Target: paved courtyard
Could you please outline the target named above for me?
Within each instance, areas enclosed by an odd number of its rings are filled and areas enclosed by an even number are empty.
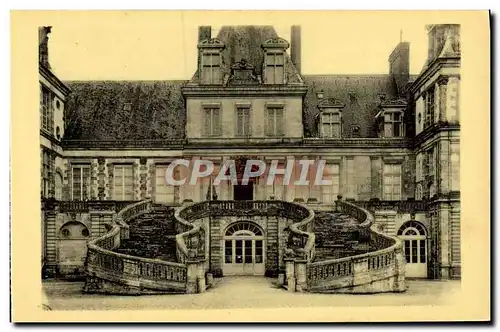
[[[404,293],[395,293],[368,295],[293,293],[276,287],[274,283],[276,279],[257,277],[227,277],[216,280],[215,287],[202,294],[178,295],[117,296],[109,295],[91,295],[82,293],[83,282],[72,282],[56,280],[43,281],[43,286],[49,305],[53,310],[102,310],[131,309],[200,309],[279,308],[302,307],[344,306],[405,305],[440,305],[452,293],[460,290],[460,281],[407,280],[408,290]]]

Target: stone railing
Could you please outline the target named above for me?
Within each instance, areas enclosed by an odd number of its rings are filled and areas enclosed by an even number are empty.
[[[315,240],[311,222],[314,218],[314,212],[307,207],[299,204],[281,201],[203,201],[205,202],[195,203],[178,209],[175,214],[178,235],[176,236],[178,261],[181,262],[198,257],[204,257],[205,253],[204,232],[201,227],[193,224],[196,220],[211,216],[253,216],[257,215],[268,216],[280,216],[288,218],[296,222],[289,227],[290,232],[289,247],[298,255],[312,262],[314,255],[314,244]]]
[[[347,215],[359,221],[358,227],[369,232],[369,240],[376,250],[371,252],[344,258],[313,262],[299,261],[287,262],[286,280],[288,290],[293,291],[328,292],[368,293],[387,292],[399,292],[405,290],[404,261],[401,242],[398,238],[386,235],[376,230],[373,224],[373,216],[366,210],[351,203],[339,200],[336,203],[337,211]]]
[[[80,201],[74,200],[70,201],[42,200],[42,208],[45,210],[52,210],[56,209],[62,213],[87,213],[91,211],[107,211],[118,212],[122,210],[136,201],[112,201],[92,200]]]
[[[109,293],[124,292],[128,294],[144,293],[143,288],[151,292],[187,292],[188,273],[187,266],[183,264],[139,257],[119,253],[112,251],[120,246],[121,241],[129,238],[129,227],[127,223],[141,215],[152,210],[152,200],[146,200],[128,206],[114,216],[112,229],[104,235],[89,242],[87,254],[87,281],[84,288],[84,292],[100,292]],[[119,287],[114,287],[113,283],[119,285]]]

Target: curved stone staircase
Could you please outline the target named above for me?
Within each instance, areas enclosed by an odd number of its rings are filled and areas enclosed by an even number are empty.
[[[397,238],[382,234],[373,228],[373,216],[367,211],[353,204],[339,200],[334,211],[316,213],[306,206],[300,204],[280,201],[207,201],[180,207],[176,209],[154,204],[147,200],[127,206],[114,216],[112,228],[104,235],[89,242],[87,258],[87,281],[83,291],[91,293],[124,294],[191,293],[202,292],[212,283],[208,268],[208,235],[205,231],[211,217],[230,216],[273,216],[291,219],[292,222],[286,230],[288,239],[284,249],[285,274],[277,280],[290,291],[303,291],[333,293],[370,293],[405,291],[404,264],[401,243]]]

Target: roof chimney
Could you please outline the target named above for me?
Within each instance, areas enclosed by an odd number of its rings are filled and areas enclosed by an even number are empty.
[[[40,27],[38,28],[39,36],[39,62],[46,66],[46,67],[50,69],[49,59],[48,40],[49,36],[48,36],[51,32],[51,26],[43,26],[45,27]]]
[[[431,63],[435,58],[440,57],[447,40],[447,39],[451,39],[447,42],[451,45],[445,45],[449,47],[446,51],[446,55],[450,56],[453,52],[455,56],[459,56],[460,50],[460,24],[436,24],[427,26],[428,34],[428,55],[427,64]]]
[[[295,25],[291,27],[291,60],[299,72],[300,74],[301,72],[301,27],[297,25]]]
[[[204,40],[211,39],[211,26],[199,26],[198,31],[198,43],[199,43]]]

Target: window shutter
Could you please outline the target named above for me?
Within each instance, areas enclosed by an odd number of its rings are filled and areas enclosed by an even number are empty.
[[[203,131],[204,136],[210,136],[211,120],[210,110],[209,109],[205,109],[204,112],[204,133]]]
[[[274,122],[273,109],[267,109],[266,113],[265,132],[267,136],[272,136],[274,131]]]
[[[221,134],[221,123],[220,110],[218,109],[213,109],[213,131],[214,129],[213,135],[216,136],[220,136]]]
[[[276,124],[276,135],[278,136],[282,136],[284,135],[283,116],[283,109],[275,109],[275,113],[276,119],[275,118]]]

